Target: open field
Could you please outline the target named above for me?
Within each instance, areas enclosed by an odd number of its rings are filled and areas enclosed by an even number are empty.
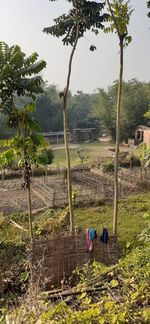
[[[114,147],[114,144],[108,143],[110,142],[106,142],[104,143],[94,143],[80,144],[75,145],[71,144],[70,146],[70,150],[71,164],[73,166],[77,165],[81,163],[77,153],[77,150],[83,150],[82,152],[83,156],[88,156],[87,161],[87,163],[90,163],[97,159],[101,157],[107,157],[112,156],[112,152],[108,149]],[[53,167],[58,165],[58,162],[60,166],[66,166],[66,159],[64,146],[56,146],[52,147],[54,149],[54,153],[55,155],[54,160],[51,166]]]
[[[134,245],[137,240],[137,236],[142,230],[146,226],[146,222],[143,217],[144,213],[150,214],[150,207],[149,203],[150,197],[150,193],[146,193],[120,200],[119,207],[119,216],[118,223],[119,237],[119,241],[125,246],[126,242],[133,241]],[[100,234],[103,228],[103,227],[107,227],[110,233],[112,233],[113,206],[113,203],[108,204],[102,204],[96,207],[91,207],[75,208],[75,223],[79,226],[84,230],[87,228],[93,227],[97,229]],[[11,224],[5,224],[5,226],[0,226],[0,234],[1,240],[6,240],[6,242],[12,242],[16,243],[22,242],[23,233],[20,229],[16,228]],[[47,211],[43,212],[39,212],[33,216],[33,221],[34,227],[42,229],[48,224],[52,216],[54,220],[62,213],[62,209],[59,209],[51,213],[51,209],[47,209]],[[7,217],[16,220],[18,224],[22,225],[28,231],[28,217],[26,213],[22,212],[14,212]],[[27,237],[29,235],[26,233]]]
[[[84,163],[88,164],[92,163],[97,160],[101,158],[106,157],[111,158],[113,154],[114,153],[110,150],[115,148],[115,147],[114,143],[110,142],[100,142],[96,143],[88,143],[74,144],[70,144],[70,151],[71,165],[74,166],[81,164],[81,162],[78,156],[77,151],[80,150],[84,150],[81,152],[83,156],[88,157],[86,162]],[[54,145],[52,147],[54,151],[54,160],[50,167],[57,167],[59,163],[60,168],[61,167],[66,167],[66,158],[64,145]],[[129,152],[134,154],[138,156],[141,152],[141,149],[124,147],[125,146],[120,146],[120,152]]]
[[[99,203],[106,201],[110,203],[113,199],[114,191],[114,183],[112,175],[101,174],[98,170],[86,170],[81,168],[72,170],[72,189],[76,196],[76,206],[80,206],[99,205]],[[34,213],[38,210],[46,207],[53,208],[65,207],[68,203],[67,192],[67,182],[65,174],[58,175],[57,174],[48,176],[32,177],[31,182],[32,209]],[[22,186],[22,178],[17,178],[15,179],[0,181],[0,211],[6,215],[15,212],[27,212],[28,208],[27,191]],[[131,176],[127,174],[123,175],[123,182],[122,180],[122,176],[120,176],[119,187],[119,197],[126,197],[140,192],[140,188],[129,181]],[[133,176],[132,182],[136,179],[139,172],[138,169]],[[128,178],[124,180],[125,176]]]

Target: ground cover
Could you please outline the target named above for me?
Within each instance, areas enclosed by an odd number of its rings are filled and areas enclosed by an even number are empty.
[[[119,206],[119,217],[118,224],[119,236],[119,240],[124,250],[126,246],[131,248],[136,245],[138,240],[137,236],[146,225],[146,221],[143,217],[144,213],[150,214],[150,207],[149,203],[150,197],[150,193],[145,194],[131,197],[121,200]],[[3,263],[5,254],[6,265],[11,263],[11,255],[7,259],[7,245],[11,245],[19,248],[23,244],[27,244],[29,236],[28,227],[28,215],[25,213],[13,213],[4,218],[1,214],[0,229],[0,242],[5,242],[3,253],[2,252],[2,247],[0,257],[2,263]],[[107,227],[111,234],[112,232],[113,206],[108,204],[102,204],[101,206],[95,207],[75,208],[75,223],[84,230],[87,228],[93,227],[97,229],[100,234],[102,231],[103,227]],[[47,231],[51,230],[51,226],[55,223],[62,212],[63,211],[59,209],[55,211],[51,209],[44,212],[33,215],[33,226],[37,236]],[[11,219],[24,228],[24,230],[19,229],[9,222],[9,219]]]
[[[34,324],[39,323],[43,324],[48,323],[65,323],[76,324],[80,323],[85,324],[120,324],[126,323],[135,324],[150,323],[150,293],[149,289],[150,267],[150,241],[132,250],[132,251],[116,265],[112,267],[105,267],[99,264],[95,263],[89,267],[85,267],[77,270],[79,279],[79,283],[70,290],[61,291],[61,288],[58,292],[52,293],[52,291],[46,294],[28,295],[22,302],[21,306],[13,309],[3,308],[1,319],[4,324],[7,313],[7,322],[20,323],[28,323],[30,322]]]
[[[119,234],[119,240],[123,248],[129,245],[128,243],[130,242],[130,247],[137,245],[137,236],[145,226],[146,222],[143,217],[144,213],[150,213],[149,198],[150,200],[150,193],[146,193],[148,194],[135,196],[124,199],[120,201],[119,206],[118,230]],[[83,229],[93,227],[97,229],[100,234],[103,228],[104,227],[108,228],[109,232],[112,233],[113,206],[113,205],[105,204],[99,207],[95,207],[83,208],[75,209],[75,219],[76,225],[81,226]]]
[[[2,272],[6,271],[9,288],[12,284],[14,290],[21,291],[21,286],[25,287],[24,277],[28,272],[24,263],[27,251],[26,250],[29,241],[28,220],[28,215],[25,213],[13,213],[4,218],[1,214],[0,221],[0,268]],[[130,264],[134,256],[135,262],[137,257],[133,250],[138,246],[140,257],[144,260],[142,249],[144,244],[139,241],[138,236],[147,225],[147,220],[142,216],[145,214],[150,215],[150,207],[149,205],[150,193],[127,198],[120,201],[119,208],[119,240],[122,246],[122,255],[127,255]],[[134,270],[131,265],[131,274],[129,282],[129,288],[125,293],[121,290],[121,294],[113,300],[112,299],[112,293],[106,295],[102,302],[103,306],[105,302],[113,306],[109,308],[108,316],[106,313],[106,306],[103,313],[107,320],[102,322],[107,324],[109,318],[113,315],[116,321],[111,323],[119,323],[116,319],[120,319],[120,315],[123,311],[123,306],[120,306],[116,298],[121,298],[121,302],[126,302],[129,292],[133,300],[122,317],[126,319],[133,317],[134,308],[134,301],[137,306],[140,298],[140,304],[148,301],[146,295],[148,290],[147,286],[148,274],[142,274],[145,268],[147,272],[147,258],[141,265],[143,268],[141,275],[135,268],[136,276],[140,277],[140,284],[137,285],[136,278],[132,279]],[[69,305],[60,303],[53,313],[41,309],[38,313],[41,317],[41,323],[45,323],[51,320],[57,323],[57,318],[62,324],[62,309],[65,312],[64,323],[80,323],[80,316],[84,323],[93,323],[87,320],[88,316],[96,316],[95,319],[98,320],[100,315],[99,310],[99,304],[97,304],[97,296],[91,299],[91,295],[86,294],[81,296],[81,310],[77,300],[74,302],[79,306],[76,310],[75,318],[70,317],[73,309]],[[96,228],[100,234],[103,227],[107,227],[110,233],[112,233],[112,228],[113,206],[108,204],[102,204],[101,206],[84,208],[75,208],[75,223],[83,229],[91,227]],[[49,209],[44,212],[35,214],[33,218],[33,227],[36,235],[49,235],[52,226],[55,226],[58,218],[63,211],[59,209],[56,211]],[[115,289],[117,289],[115,293],[118,295],[118,289],[122,289],[122,279],[120,284],[120,273],[124,270],[119,270],[118,274],[113,273],[112,280],[112,285],[116,285]],[[2,305],[12,302],[12,291],[10,296],[7,291],[7,295],[2,300]],[[142,312],[147,319],[147,304],[146,307],[142,304]],[[23,227],[23,231],[8,221],[12,220]],[[87,301],[86,297],[92,300],[85,307],[85,312],[83,312],[83,305]],[[84,287],[90,284],[87,280],[80,280]],[[123,279],[123,283],[128,282],[129,270],[127,275]],[[97,276],[99,269],[104,270],[99,264],[96,268]],[[138,308],[138,313],[137,318],[140,318],[140,308]],[[141,292],[143,295],[143,301],[141,302],[140,296]],[[130,279],[133,283],[134,287],[130,287]],[[133,253],[131,257],[128,257],[128,253]],[[12,274],[15,268],[15,278]],[[142,284],[142,275],[144,279],[144,284]],[[115,315],[113,311],[114,306],[116,310]],[[95,277],[95,282],[99,279]],[[136,294],[132,296],[132,291]],[[85,273],[84,278],[86,277],[87,273]],[[109,289],[113,288],[109,285]],[[29,320],[27,316],[26,322]],[[126,265],[129,269],[129,264]],[[34,314],[35,318],[38,315]],[[15,291],[15,298],[17,297]],[[51,308],[49,303],[49,310]],[[94,323],[101,323],[99,321]],[[91,315],[96,313],[97,315]]]
[[[78,156],[77,151],[79,150],[83,150],[82,153],[84,156],[88,156],[88,158],[86,162],[87,164],[92,162],[100,157],[107,157],[112,156],[112,152],[110,151],[109,150],[110,147],[114,147],[114,144],[107,142],[99,142],[97,143],[83,143],[75,145],[71,144],[70,145],[70,150],[71,164],[72,166],[79,165],[81,162]],[[64,146],[56,146],[52,147],[54,150],[54,159],[52,165],[51,163],[51,167],[57,167],[58,165],[62,167],[62,166],[66,166],[66,158]]]

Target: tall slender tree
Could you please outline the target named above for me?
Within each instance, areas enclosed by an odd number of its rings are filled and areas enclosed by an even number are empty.
[[[120,112],[122,92],[123,76],[124,51],[124,47],[128,45],[131,41],[132,40],[128,33],[128,27],[130,19],[132,12],[130,5],[129,6],[130,1],[125,2],[124,0],[115,0],[111,1],[107,0],[109,15],[110,13],[110,27],[106,28],[107,33],[108,32],[115,32],[117,35],[119,40],[120,58],[120,69],[119,74],[118,89],[116,109],[116,141],[115,160],[114,183],[114,208],[113,229],[113,233],[116,235],[118,231],[118,161],[119,154],[120,132]]]
[[[74,229],[74,217],[72,199],[72,192],[71,171],[71,167],[69,150],[67,133],[68,129],[67,116],[67,101],[71,75],[72,69],[72,64],[74,55],[79,38],[83,37],[86,31],[92,29],[96,33],[103,27],[103,23],[107,16],[106,14],[101,14],[101,12],[104,7],[105,3],[92,1],[78,0],[66,0],[71,3],[71,8],[67,14],[64,14],[54,20],[55,23],[54,26],[48,27],[43,30],[45,33],[50,34],[57,37],[62,37],[62,41],[64,45],[71,45],[72,49],[70,55],[67,75],[67,79],[66,86],[63,92],[59,93],[62,100],[63,119],[64,133],[64,140],[65,144],[68,175],[68,198],[70,214],[70,232],[73,233]],[[95,46],[91,45],[90,49],[94,51]]]

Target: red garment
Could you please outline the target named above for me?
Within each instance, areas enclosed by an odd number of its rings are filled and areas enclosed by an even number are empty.
[[[87,251],[92,251],[93,249],[93,242],[91,238],[89,233],[89,229],[86,229],[86,233],[87,245]]]

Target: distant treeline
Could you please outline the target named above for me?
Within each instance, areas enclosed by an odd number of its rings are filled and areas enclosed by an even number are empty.
[[[68,121],[69,129],[78,128],[88,128],[93,127],[99,128],[100,132],[104,129],[110,134],[113,139],[115,139],[115,114],[117,90],[117,82],[116,82],[106,90],[102,89],[98,89],[96,93],[89,94],[79,91],[73,95],[69,92],[68,109]],[[134,137],[136,127],[141,124],[147,124],[148,122],[144,115],[150,109],[150,83],[144,83],[134,79],[123,83],[123,90],[121,114],[121,138],[125,140],[129,137]],[[54,85],[45,86],[43,93],[38,96],[36,100],[36,111],[34,115],[41,127],[41,132],[58,131],[63,130],[62,110],[60,97],[59,96],[59,89]],[[7,124],[6,116],[1,114],[0,117],[0,137],[2,138],[10,135],[10,131]],[[22,100],[18,98],[18,106],[20,101]]]

